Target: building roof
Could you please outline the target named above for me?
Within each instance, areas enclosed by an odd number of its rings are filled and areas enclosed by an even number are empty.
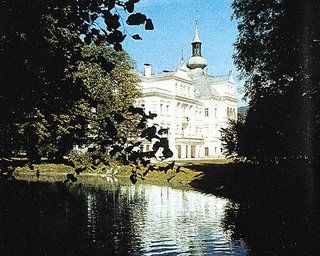
[[[231,74],[226,75],[222,76],[210,76],[206,74],[203,74],[202,76],[193,80],[195,83],[196,96],[200,97],[205,96],[219,96],[219,94],[213,87],[214,84],[222,83],[230,81],[233,81],[232,78]]]

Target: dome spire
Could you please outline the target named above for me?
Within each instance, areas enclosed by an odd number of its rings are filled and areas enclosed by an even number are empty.
[[[195,22],[195,35],[192,43],[201,43],[200,36],[199,38],[198,25],[198,20],[196,17]]]
[[[189,59],[188,66],[190,69],[194,69],[199,68],[203,69],[207,66],[207,62],[202,56],[201,51],[201,47],[202,43],[199,36],[198,27],[198,20],[196,17],[195,24],[195,35],[193,40],[191,44],[192,44],[192,57]]]

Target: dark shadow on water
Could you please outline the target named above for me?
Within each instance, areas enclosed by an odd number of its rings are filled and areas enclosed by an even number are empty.
[[[319,178],[317,170],[308,164],[302,163],[288,163],[277,167],[261,168],[246,164],[208,165],[189,166],[195,170],[204,171],[203,178],[194,182],[193,186],[205,192],[228,198],[232,200],[227,209],[223,221],[224,230],[231,232],[234,239],[242,237],[249,248],[251,255],[320,255],[320,235]]]
[[[120,187],[113,188],[112,192],[102,190],[98,187],[90,187],[77,184],[72,188],[66,186],[62,183],[36,183],[5,181],[0,179],[0,256],[37,255],[113,255],[115,251],[120,255],[131,255],[133,238],[139,248],[139,242],[131,225],[127,225],[131,214],[129,206],[135,203],[143,212],[144,202],[134,196],[129,199],[122,198],[119,192]]]

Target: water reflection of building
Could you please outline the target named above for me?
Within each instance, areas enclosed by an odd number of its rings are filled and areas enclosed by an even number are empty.
[[[140,250],[146,255],[151,255],[163,253],[177,252],[182,253],[186,252],[190,255],[204,255],[209,252],[227,252],[232,253],[238,249],[232,244],[230,235],[223,228],[221,222],[224,215],[228,200],[191,191],[178,190],[166,187],[149,186],[147,187],[139,187],[134,187],[134,191],[144,197],[147,203],[145,207],[145,212],[133,211],[133,222],[138,221],[137,236],[139,236],[143,242],[143,248]],[[140,218],[143,214],[143,220]]]
[[[229,201],[214,196],[192,191],[178,190],[171,188],[145,185],[129,186],[122,186],[109,184],[107,190],[91,191],[86,192],[87,231],[92,242],[99,244],[104,243],[120,255],[157,255],[161,254],[204,255],[213,253],[223,255],[227,253],[235,254],[246,251],[245,243],[241,242],[237,244],[232,240],[230,232],[226,232],[222,223]]]
[[[202,57],[201,48],[202,43],[200,39],[197,26],[194,38],[192,42],[192,56],[186,64],[182,58],[182,60],[176,71],[164,71],[163,74],[153,74],[151,65],[146,63],[144,73],[140,75],[141,80],[140,85],[143,95],[138,104],[148,112],[156,113],[157,116],[152,123],[156,123],[163,128],[169,128],[168,133],[169,145],[174,154],[174,158],[202,158],[223,157],[222,150],[222,144],[220,138],[220,129],[227,126],[228,119],[237,119],[237,107],[236,86],[231,73],[221,76],[210,76],[206,71],[207,61]],[[146,152],[151,149],[151,145],[147,142],[143,148]]]

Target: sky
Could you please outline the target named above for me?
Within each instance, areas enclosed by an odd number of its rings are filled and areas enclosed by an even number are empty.
[[[144,63],[151,64],[155,73],[160,73],[164,70],[175,70],[180,62],[182,55],[186,61],[191,57],[191,42],[194,36],[195,30],[195,18],[198,17],[198,22],[199,34],[202,41],[202,55],[208,62],[207,72],[211,75],[215,76],[228,74],[231,69],[239,89],[241,90],[243,83],[237,79],[238,73],[232,59],[234,52],[234,45],[237,35],[237,21],[231,20],[232,12],[231,6],[232,0],[141,0],[136,5],[135,10],[144,14],[148,17],[152,19],[155,29],[152,31],[145,31],[143,27],[126,27],[127,32],[133,35],[137,33],[141,36],[142,40],[138,41],[128,38],[124,41],[124,48],[136,62],[136,69],[142,72]]]

